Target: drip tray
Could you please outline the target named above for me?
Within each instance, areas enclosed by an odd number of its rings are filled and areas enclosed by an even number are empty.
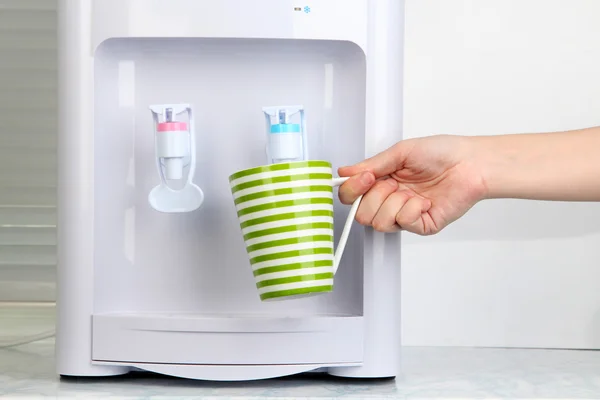
[[[94,361],[144,363],[252,365],[269,364],[306,364],[361,363],[363,356],[363,317],[348,315],[304,315],[284,316],[257,314],[223,314],[116,313],[112,314],[98,314],[93,316],[93,350],[92,357]]]

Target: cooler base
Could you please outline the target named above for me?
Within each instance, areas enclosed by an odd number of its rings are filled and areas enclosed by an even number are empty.
[[[102,362],[95,364],[102,365],[117,365],[131,367],[140,370],[179,378],[212,381],[222,381],[227,382],[260,380],[278,378],[309,372],[320,370],[326,373],[329,367],[341,368],[358,366],[358,364],[348,364],[328,365],[312,364],[290,365],[198,365],[172,364],[156,364],[134,363],[125,364],[121,363]]]

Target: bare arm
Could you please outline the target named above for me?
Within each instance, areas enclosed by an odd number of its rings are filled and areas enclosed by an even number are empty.
[[[424,235],[434,234],[463,215],[477,202],[487,198],[511,198],[565,201],[600,201],[600,127],[566,132],[469,137],[465,136],[433,136],[405,140],[376,155],[353,166],[340,168],[339,175],[352,177],[340,188],[340,200],[348,205],[360,195],[364,194],[355,219],[382,232],[392,232],[400,229]]]
[[[600,127],[591,128],[565,132],[473,137],[469,139],[471,156],[481,168],[482,175],[486,188],[485,198],[512,198],[565,201],[600,201]]]

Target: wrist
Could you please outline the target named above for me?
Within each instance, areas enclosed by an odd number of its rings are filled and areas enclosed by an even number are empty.
[[[459,143],[457,149],[458,167],[462,169],[464,175],[468,182],[469,193],[468,197],[475,203],[493,196],[490,183],[491,173],[490,163],[493,163],[490,155],[493,155],[492,148],[482,137],[474,136],[457,136]]]
[[[522,135],[494,135],[492,136],[482,136],[473,138],[473,148],[475,152],[476,165],[480,172],[483,184],[485,188],[484,199],[493,199],[519,197],[519,194],[523,189],[522,185],[527,183],[520,178],[523,178],[522,174],[528,169],[526,165],[532,161],[523,159],[524,153],[522,150],[523,146],[527,147],[528,143],[522,139],[526,137]]]
[[[497,136],[477,136],[475,137],[469,137],[469,146],[471,154],[470,156],[474,163],[474,167],[481,179],[482,191],[482,200],[487,199],[493,199],[503,197],[501,193],[500,184],[503,178],[501,174],[506,171],[506,165],[503,165],[507,157],[505,153],[507,151],[501,147]]]

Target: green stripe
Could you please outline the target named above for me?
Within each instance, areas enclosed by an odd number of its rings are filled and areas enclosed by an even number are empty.
[[[232,193],[251,188],[264,185],[282,183],[299,181],[306,180],[323,180],[332,179],[332,173],[308,173],[306,174],[291,175],[285,176],[280,176],[255,180],[239,184],[231,188]]]
[[[256,288],[262,288],[268,286],[283,284],[300,282],[309,281],[314,281],[333,278],[333,273],[323,273],[310,275],[306,275],[294,276],[282,278],[273,279],[261,281],[256,283]]]
[[[304,230],[317,229],[334,229],[333,223],[321,222],[316,222],[314,223],[309,223],[297,225],[292,225],[261,230],[248,233],[243,236],[245,241],[251,239],[269,235],[300,231]]]
[[[314,160],[310,161],[304,161],[288,163],[275,164],[264,166],[257,167],[240,171],[233,174],[229,176],[229,183],[239,178],[261,173],[280,171],[290,169],[294,169],[312,167],[322,167],[331,168],[332,166],[330,162],[324,161],[317,161]]]
[[[264,242],[251,245],[247,247],[247,252],[252,252],[258,250],[269,248],[302,243],[331,241],[333,244],[333,236],[329,235],[310,235],[312,236],[297,237],[277,240]]]
[[[333,198],[308,198],[306,199],[298,199],[286,201],[282,201],[262,204],[242,209],[237,213],[239,217],[252,213],[279,208],[295,206],[317,204],[328,204],[333,205]]]
[[[309,217],[333,217],[333,211],[327,210],[309,210],[311,211],[293,212],[267,216],[259,218],[252,219],[244,222],[240,224],[242,229],[252,226],[270,222],[282,221],[283,220],[300,218]]]
[[[273,196],[293,194],[301,193],[314,192],[333,192],[332,186],[326,185],[315,185],[311,186],[306,186],[290,188],[284,188],[259,192],[241,196],[234,200],[235,206],[245,202],[249,201]]]
[[[276,298],[288,296],[300,295],[304,294],[329,292],[333,291],[333,285],[327,285],[323,286],[319,286],[303,288],[293,289],[271,292],[267,292],[260,295],[261,300],[264,300]]]
[[[333,248],[310,248],[312,249],[295,250],[264,255],[258,256],[250,259],[250,263],[253,265],[257,263],[265,261],[269,261],[288,258],[304,256],[308,255],[327,254],[333,254]]]
[[[282,265],[270,267],[260,268],[252,272],[254,276],[258,276],[271,273],[287,271],[307,268],[328,267],[333,267],[333,259],[326,260],[320,260],[308,262]]]

